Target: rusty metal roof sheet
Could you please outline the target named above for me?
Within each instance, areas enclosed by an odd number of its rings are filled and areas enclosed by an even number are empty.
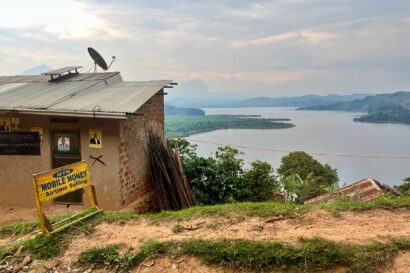
[[[56,82],[49,82],[47,76],[6,76],[0,77],[0,110],[12,110],[30,113],[30,110],[43,113],[43,114],[60,112],[72,115],[88,113],[93,113],[94,116],[106,113],[111,113],[109,116],[130,114],[135,112],[147,101],[166,86],[170,85],[173,81],[167,80],[149,81],[127,82],[123,81],[119,73],[96,73],[80,74],[62,81]]]
[[[347,186],[341,188],[331,193],[327,193],[308,200],[304,203],[309,204],[318,204],[335,200],[337,197],[344,196],[353,197],[359,199],[363,201],[368,201],[376,198],[384,194],[389,193],[395,195],[401,195],[398,191],[384,184],[373,178],[366,178],[361,180]]]

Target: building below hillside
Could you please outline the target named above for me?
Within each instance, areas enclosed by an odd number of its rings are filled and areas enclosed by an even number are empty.
[[[118,210],[130,206],[137,211],[148,211],[156,208],[156,201],[151,185],[144,151],[147,139],[146,132],[152,130],[160,135],[164,136],[164,88],[174,85],[171,80],[144,81],[123,81],[119,72],[95,73],[78,73],[76,67],[69,67],[34,76],[0,76],[0,182],[1,188],[0,205],[27,207],[35,207],[31,175],[79,161],[84,160],[88,163],[99,206],[104,209]],[[87,195],[79,191],[59,198],[53,202],[65,204],[86,204]]]
[[[387,194],[391,194],[396,196],[400,196],[402,194],[393,188],[386,185],[380,182],[373,178],[366,178],[349,185],[341,188],[334,192],[324,194],[308,200],[304,204],[318,204],[332,201],[339,197],[344,196],[350,197],[357,200],[368,201],[376,198],[382,195]]]

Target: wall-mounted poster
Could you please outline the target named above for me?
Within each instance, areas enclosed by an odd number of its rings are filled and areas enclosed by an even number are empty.
[[[32,127],[30,131],[33,132],[37,132],[39,133],[40,141],[42,141],[43,132],[43,128],[41,127]]]
[[[90,129],[89,132],[89,147],[94,148],[102,148],[102,133],[101,129]]]
[[[70,150],[70,138],[62,136],[58,138],[57,147],[58,151],[65,152],[71,151]]]
[[[20,118],[14,117],[12,117],[11,120],[11,130],[19,130],[20,128]]]
[[[10,119],[8,118],[0,118],[0,132],[10,132]]]

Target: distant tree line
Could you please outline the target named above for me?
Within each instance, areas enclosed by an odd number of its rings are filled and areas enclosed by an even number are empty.
[[[267,162],[258,160],[251,163],[250,168],[245,168],[241,154],[238,150],[228,146],[218,148],[214,157],[202,157],[197,155],[196,146],[185,140],[169,139],[169,145],[179,150],[184,171],[199,204],[208,205],[227,203],[236,201],[241,202],[283,201],[301,203],[309,199],[337,188],[338,182],[337,170],[332,168],[327,164],[322,164],[305,152],[293,152],[282,158],[280,167],[275,172],[272,166]]]

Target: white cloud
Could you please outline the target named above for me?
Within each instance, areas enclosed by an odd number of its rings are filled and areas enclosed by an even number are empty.
[[[289,41],[299,41],[315,45],[328,40],[337,37],[333,34],[328,32],[317,32],[305,30],[301,31],[296,31],[288,32],[280,34],[263,37],[256,38],[243,41],[237,41],[233,43],[233,47],[241,47],[255,45],[267,45],[280,42]]]
[[[18,73],[30,67],[45,63],[54,68],[74,64],[85,65],[91,62],[85,48],[92,46],[99,50],[106,58],[116,54],[117,61],[112,68],[122,72],[125,79],[171,78],[180,82],[197,79],[202,80],[209,86],[210,90],[246,94],[251,90],[252,94],[300,92],[363,91],[406,89],[410,84],[410,58],[407,51],[410,46],[410,20],[406,11],[410,9],[409,0],[386,1],[382,0],[310,1],[301,0],[249,1],[197,1],[179,0],[175,1],[87,0],[42,0],[32,1],[14,0],[2,5],[0,12],[0,73]]]

